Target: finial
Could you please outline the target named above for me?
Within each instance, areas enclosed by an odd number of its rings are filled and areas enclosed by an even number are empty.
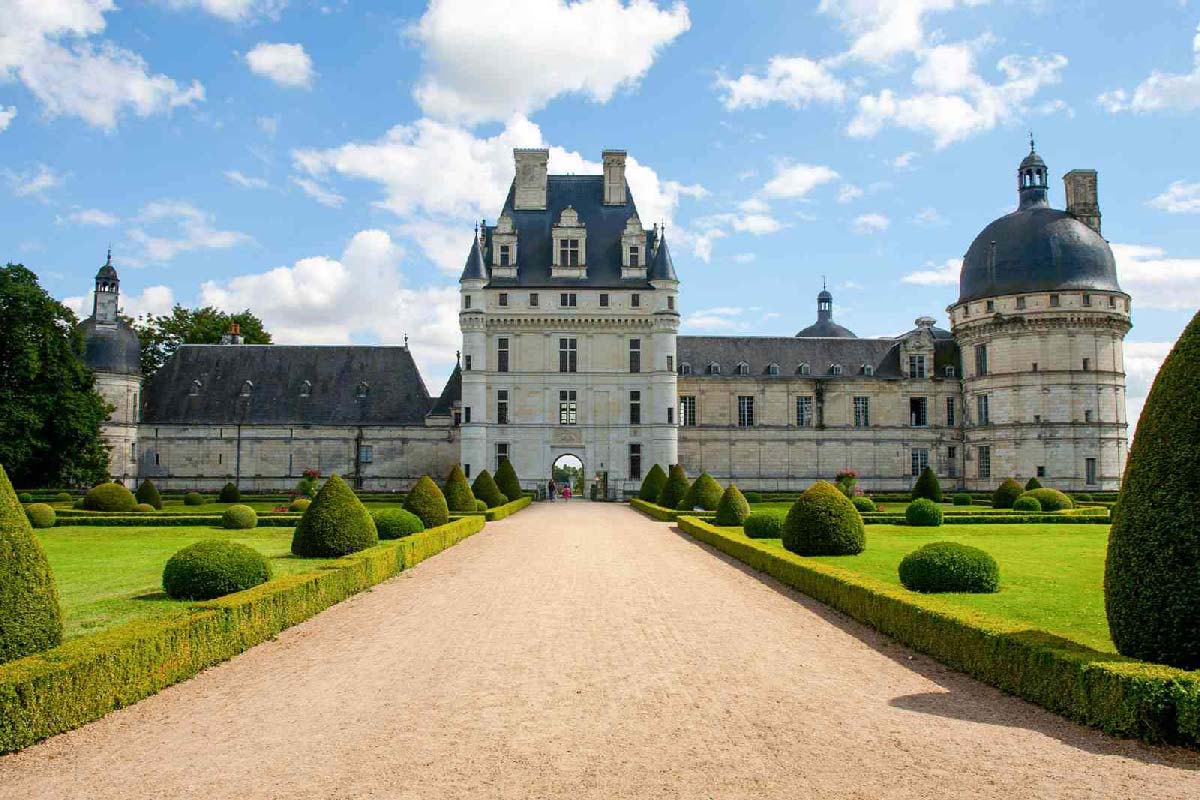
[[[460,366],[461,358],[461,352],[460,350],[456,350],[456,367]]]
[[[822,275],[822,281],[823,291],[827,290],[827,286],[826,277],[825,275]]]
[[[107,251],[107,255],[106,266],[111,266],[111,259],[112,253],[111,244],[110,244]]]
[[[409,338],[407,333],[405,331],[404,336],[404,345],[407,349],[409,342]]]
[[[1029,133],[1030,152],[1032,155],[1035,151],[1035,147],[1034,136],[1032,130],[1030,130]]]

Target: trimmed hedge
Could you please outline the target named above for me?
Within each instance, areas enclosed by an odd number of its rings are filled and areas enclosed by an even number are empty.
[[[681,464],[675,464],[670,466],[667,479],[656,501],[656,505],[673,510],[677,508],[690,487],[686,474]]]
[[[289,502],[288,511],[296,513],[302,513],[308,509],[312,501],[306,497],[299,497]]]
[[[958,493],[953,496],[952,504],[955,506],[972,506],[972,499],[970,495],[963,493]]]
[[[233,530],[252,529],[257,527],[257,514],[251,507],[244,505],[233,505],[226,509],[221,516],[222,528]]]
[[[50,505],[42,503],[32,503],[24,507],[25,514],[32,528],[39,529],[54,527],[56,519],[56,514],[54,509]]]
[[[405,498],[404,509],[413,513],[420,518],[427,529],[446,524],[449,520],[449,512],[445,498],[440,489],[428,475],[424,475],[416,483]]]
[[[1050,512],[1071,509],[1074,505],[1070,498],[1059,490],[1044,488],[1025,491],[1022,497],[1029,496],[1037,499],[1043,511]]]
[[[1001,483],[993,493],[992,498],[992,507],[1005,509],[1012,508],[1014,502],[1018,498],[1026,491],[1019,482],[1012,478],[1008,478]]]
[[[19,503],[24,504],[29,504],[33,503],[34,499],[30,493],[26,492],[22,492],[17,495],[17,499]]]
[[[677,509],[669,509],[659,505],[641,500],[635,497],[629,500],[630,507],[658,521],[672,522],[685,515],[694,516],[703,519],[711,519],[713,515],[705,512],[681,511]]]
[[[862,552],[865,547],[865,530],[861,516],[844,493],[825,481],[817,481],[793,504],[784,521],[781,539],[784,547],[792,552],[804,555],[852,555]]]
[[[124,513],[131,511],[137,501],[133,494],[124,486],[116,483],[104,483],[90,489],[83,499],[83,508],[91,511]]]
[[[877,508],[873,500],[865,495],[861,495],[851,498],[851,502],[860,513],[867,512],[875,512]]]
[[[777,539],[781,537],[784,518],[782,514],[770,512],[753,512],[748,515],[743,524],[743,532],[747,537],[755,539]]]
[[[754,491],[748,491],[743,493],[748,503],[754,504],[763,502],[763,496],[760,492]]]
[[[218,497],[220,503],[238,503],[242,500],[240,489],[232,482],[228,482],[220,491]]]
[[[515,500],[504,504],[494,508],[487,509],[485,515],[486,521],[497,521],[505,518],[528,506],[532,503],[532,496],[524,495]]]
[[[723,493],[721,486],[708,472],[702,472],[690,486],[676,507],[680,510],[692,510],[698,508],[708,511],[715,511]]]
[[[131,513],[127,515],[74,515],[68,516],[60,512],[56,516],[55,527],[90,526],[135,527],[180,527],[201,526],[218,527],[222,519],[218,515],[159,514],[149,513]],[[301,514],[274,514],[270,515],[258,515],[257,527],[294,527],[300,522]]]
[[[412,513],[403,509],[389,508],[371,512],[380,540],[386,540],[399,539],[425,530],[425,527],[419,517]]]
[[[741,527],[749,513],[749,505],[740,491],[735,486],[730,485],[721,496],[716,508],[715,524],[720,526]]]
[[[210,539],[197,542],[178,551],[166,562],[161,583],[167,595],[173,599],[206,600],[249,589],[270,580],[271,570],[268,560],[258,551],[243,544],[223,539]]]
[[[460,466],[455,464],[449,472],[443,486],[443,493],[449,512],[468,513],[475,511],[475,496]]]
[[[936,596],[920,594],[831,565],[799,557],[686,515],[679,520],[679,528],[697,539],[903,643],[977,679],[1074,720],[1119,736],[1200,746],[1200,676],[1181,670],[1153,665],[1094,650],[1046,632],[1029,630],[1027,624],[970,611],[952,609]]]
[[[663,487],[667,480],[667,475],[660,465],[654,464],[647,473],[640,487],[637,497],[642,500],[649,502],[655,502],[661,492]]]
[[[942,502],[943,495],[940,483],[931,467],[926,466],[921,471],[911,493],[911,500],[924,498],[936,503]]]
[[[518,500],[525,494],[521,488],[519,478],[510,459],[505,458],[500,464],[494,477],[497,487],[505,496],[508,502],[513,502]]]
[[[44,552],[32,529],[25,510],[20,504],[4,469],[0,465],[0,664],[59,645],[62,637],[62,619],[56,583]],[[0,729],[4,724],[4,715],[0,712]]]
[[[1110,519],[1107,515],[1102,516],[1059,514],[1021,514],[1012,513],[1008,514],[957,514],[944,516],[944,524],[950,525],[971,524],[1109,524]],[[863,516],[863,522],[867,525],[883,524],[896,525],[906,525],[907,521],[904,515],[885,513]]]
[[[1035,513],[1043,511],[1040,503],[1037,498],[1031,495],[1022,495],[1015,500],[1011,506],[1014,511],[1027,513],[1031,512]]]
[[[151,505],[147,503],[138,503],[131,510],[132,512],[139,513],[153,513],[156,509]]]
[[[909,590],[926,593],[959,592],[968,593],[992,593],[999,590],[999,570],[997,562],[990,554],[976,547],[954,542],[937,542],[927,544],[906,555],[897,566],[900,582]]]
[[[475,496],[484,501],[490,509],[498,508],[509,502],[506,496],[501,491],[490,473],[485,468],[477,476],[472,487]],[[475,510],[473,504],[471,508],[465,510],[471,513]]]
[[[943,519],[943,511],[937,504],[926,498],[919,498],[910,503],[905,510],[905,521],[910,526],[933,527],[941,526]]]
[[[183,499],[184,505],[191,506],[199,506],[204,504],[204,496],[197,492],[188,492]]]
[[[378,543],[378,536],[372,517],[353,492],[337,474],[333,474],[323,485],[295,529],[291,546],[292,554],[303,557],[338,557],[369,548]]]
[[[163,503],[160,493],[148,477],[146,478],[138,488],[135,497],[140,504],[147,504],[151,506],[155,509],[162,509]]]

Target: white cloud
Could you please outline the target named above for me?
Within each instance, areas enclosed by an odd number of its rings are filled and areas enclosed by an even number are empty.
[[[33,168],[18,173],[8,169],[0,170],[0,174],[4,176],[13,194],[19,197],[35,197],[44,201],[46,192],[61,185],[65,177],[46,165],[39,163]]]
[[[893,168],[899,171],[903,171],[911,169],[913,162],[918,154],[912,151],[908,151],[897,156],[888,162]]]
[[[776,56],[770,59],[764,77],[747,72],[734,79],[719,75],[715,84],[724,92],[722,102],[726,109],[759,108],[776,101],[797,109],[805,107],[813,102],[840,103],[846,96],[846,86],[819,62],[803,57]]]
[[[105,227],[112,227],[120,223],[120,217],[101,209],[89,208],[77,208],[65,217],[57,219],[60,223],[66,222],[78,225]]]
[[[153,285],[145,288],[141,293],[136,295],[125,292],[121,294],[120,311],[128,316],[135,317],[164,315],[170,312],[175,303],[174,294],[170,287],[163,285]],[[66,297],[61,302],[73,311],[82,319],[92,315],[94,291],[86,295]]]
[[[753,253],[738,253],[733,256],[732,259],[734,263],[743,264],[751,263],[756,260],[756,255]]]
[[[846,204],[860,197],[864,194],[862,189],[855,185],[851,184],[844,184],[839,190],[836,201],[840,204]]]
[[[211,15],[230,22],[243,22],[262,17],[277,18],[280,12],[287,4],[287,0],[166,0],[169,6],[176,9],[197,8]]]
[[[420,20],[409,29],[409,35],[422,46],[425,71],[413,94],[425,113],[438,119],[471,121],[500,120],[538,110],[558,95],[577,92],[596,102],[607,102],[617,91],[635,84],[645,75],[662,49],[691,27],[687,8],[682,1],[663,9],[651,0],[580,0],[569,4],[563,0],[514,0],[502,3],[480,3],[469,0],[433,0]]]
[[[912,219],[914,223],[920,225],[935,225],[944,223],[945,221],[935,208],[931,207],[924,207],[917,212]]]
[[[736,307],[718,307],[699,310],[685,316],[682,321],[682,327],[687,330],[694,331],[708,331],[723,332],[749,330],[752,324],[752,320],[747,318],[750,311],[761,311],[757,308],[751,309]],[[693,365],[693,369],[702,369],[702,366]]]
[[[17,110],[15,106],[7,106],[9,107],[0,106],[0,132],[2,132],[8,128],[12,121],[17,115]]]
[[[1134,301],[1138,307],[1178,310],[1193,310],[1200,305],[1200,257],[1168,257],[1164,249],[1156,246],[1113,243],[1111,247],[1115,257],[1119,279],[1123,289],[1134,297]]]
[[[857,216],[853,223],[853,229],[856,234],[863,235],[872,235],[886,231],[890,226],[890,220],[887,216],[877,213],[867,213]]]
[[[1164,341],[1136,342],[1126,341],[1123,345],[1124,361],[1126,376],[1126,395],[1127,417],[1133,434],[1149,391],[1163,362],[1174,346],[1175,341]]]
[[[223,173],[230,181],[242,188],[251,189],[266,189],[269,185],[265,179],[248,176],[237,170],[227,170]]]
[[[949,11],[960,5],[971,6],[982,4],[988,0],[821,0],[819,11],[835,17],[853,40],[849,50],[842,58],[850,58],[876,64],[886,63],[901,54],[920,49],[927,42],[923,18],[930,13]]]
[[[1188,111],[1200,108],[1200,25],[1193,39],[1193,68],[1190,73],[1174,74],[1155,71],[1129,93],[1122,89],[1116,89],[1101,94],[1097,99],[1100,105],[1110,112],[1132,111],[1138,113],[1161,111]]]
[[[1194,183],[1186,183],[1182,181],[1175,181],[1162,193],[1149,201],[1149,205],[1174,214],[1181,213],[1200,213],[1200,182]]]
[[[257,118],[256,123],[260,129],[268,136],[273,138],[277,135],[279,128],[279,120],[278,116],[261,116]]]
[[[314,180],[294,175],[291,180],[308,195],[322,205],[332,208],[340,208],[344,203],[345,197],[331,190]]]
[[[781,222],[768,214],[744,214],[734,216],[732,223],[733,229],[738,232],[750,233],[754,235],[764,235],[780,231],[784,226]]]
[[[127,237],[139,247],[138,252],[125,260],[134,267],[152,263],[158,264],[168,262],[181,253],[206,249],[228,249],[251,241],[250,237],[240,232],[216,229],[212,215],[182,200],[160,200],[148,204],[141,209],[136,220],[137,226],[129,230]],[[147,231],[148,227],[161,231],[157,236]]]
[[[766,197],[781,198],[801,198],[817,187],[839,177],[837,172],[826,166],[798,163],[782,162],[776,166],[776,174],[761,190]]]
[[[901,282],[922,285],[957,285],[959,281],[962,262],[962,258],[949,258],[939,265],[931,261],[925,263],[922,269],[909,273],[901,278]]]
[[[301,44],[260,42],[245,55],[245,61],[252,72],[266,78],[285,88],[310,88],[315,75],[311,58],[305,51]]]

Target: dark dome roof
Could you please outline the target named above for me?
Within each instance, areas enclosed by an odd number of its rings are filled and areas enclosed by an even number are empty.
[[[799,338],[858,338],[852,331],[830,320],[821,320],[797,332],[795,336]]]
[[[1032,152],[1021,161],[1020,168],[1023,169],[1028,167],[1039,166],[1044,167],[1046,166],[1044,161],[1038,153],[1030,151]]]
[[[1063,211],[1040,205],[1020,209],[994,221],[977,236],[965,255],[960,276],[960,303],[985,297],[1040,291],[1083,289],[1119,291],[1114,257],[1108,244],[1097,232]]]
[[[98,325],[94,317],[89,317],[77,326],[84,336],[84,361],[93,371],[101,372],[134,375],[140,374],[140,344],[136,333],[127,323],[120,319],[116,326]]]
[[[832,294],[826,290],[822,290],[818,295],[818,300],[827,300],[832,301]]]

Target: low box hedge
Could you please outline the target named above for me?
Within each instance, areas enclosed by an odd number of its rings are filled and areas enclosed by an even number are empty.
[[[311,572],[280,577],[245,591],[206,602],[190,604],[162,617],[138,621],[95,634],[70,640],[59,647],[0,665],[0,753],[14,752],[48,737],[78,727],[138,701],[264,641],[352,595],[378,583],[484,529],[483,517],[469,517],[401,539],[393,540],[341,558],[328,566]]]
[[[993,513],[991,514],[945,514],[943,524],[947,525],[968,524],[1110,524],[1111,516],[1050,514],[1043,513],[1035,514],[1007,514]],[[905,514],[881,513],[864,513],[863,517],[864,525],[880,524],[907,525]]]
[[[219,527],[221,523],[221,515],[199,515],[167,514],[157,515],[149,512],[134,514],[85,514],[66,516],[59,512],[56,518],[56,527],[75,526],[152,527],[208,526]],[[296,527],[302,514],[284,514],[259,515],[257,519],[257,527]]]
[[[700,512],[685,510],[668,509],[662,506],[635,498],[628,501],[633,508],[658,521],[673,522],[685,515],[705,520],[712,520],[715,516],[715,512]]]
[[[498,521],[514,514],[532,503],[532,498],[526,495],[515,500],[494,508],[489,508],[486,512],[486,517],[487,521]]]
[[[1100,652],[1077,643],[1015,622],[975,612],[949,610],[939,600],[834,566],[768,548],[733,529],[720,529],[692,516],[682,516],[678,527],[693,537],[903,643],[977,679],[1074,720],[1114,735],[1200,747],[1200,674],[1133,660],[1114,654]]]

